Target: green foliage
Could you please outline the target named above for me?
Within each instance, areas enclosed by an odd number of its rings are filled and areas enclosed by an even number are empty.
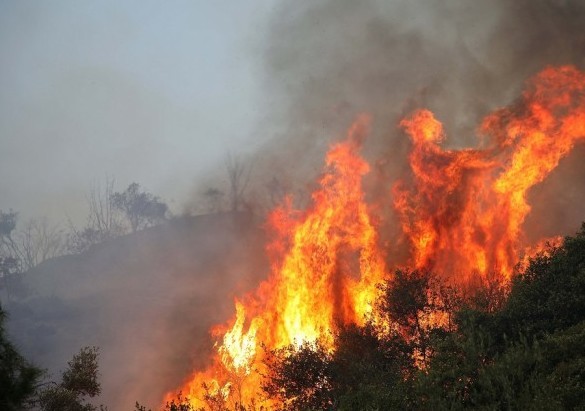
[[[85,347],[68,362],[68,368],[63,372],[61,382],[50,386],[42,390],[39,395],[39,405],[43,411],[90,411],[97,410],[97,407],[87,402],[87,397],[92,398],[101,393],[101,386],[98,380],[98,349],[95,347]]]
[[[510,296],[503,309],[497,316],[501,329],[507,333],[516,335],[521,332],[527,335],[536,336],[573,326],[585,318],[585,264],[585,223],[575,237],[566,237],[561,247],[550,249],[548,253],[540,255],[532,260],[524,274],[514,279]]]
[[[472,302],[455,314],[457,329],[433,345],[435,352],[426,371],[420,372],[416,382],[417,397],[420,409],[532,409],[536,410],[585,409],[585,253],[585,225],[575,237],[567,237],[562,245],[532,259],[524,274],[515,278],[507,300],[496,310]]]
[[[410,384],[409,377],[414,369],[411,353],[412,349],[398,334],[383,335],[371,325],[360,327],[352,325],[343,327],[336,335],[336,349],[332,356],[332,367],[334,394],[339,410],[368,410],[403,409],[408,405],[410,390]]]
[[[171,400],[171,402],[167,402],[163,411],[196,411],[190,404],[188,398],[184,397],[179,393],[176,398]],[[136,401],[135,407],[135,411],[151,411],[151,409],[147,409],[146,406],[140,404]]]
[[[0,306],[0,409],[8,411],[23,409],[26,405],[30,403],[35,393],[36,387],[43,373],[40,369],[34,366],[21,356],[16,349],[7,338],[4,327],[4,322],[7,316]]]
[[[319,410],[323,409],[356,410],[404,409],[408,405],[410,390],[410,381],[406,377],[412,374],[413,364],[411,349],[405,341],[396,334],[383,336],[370,324],[363,327],[351,325],[341,327],[335,335],[336,349],[331,353],[320,343],[305,343],[299,347],[291,346],[268,352],[266,363],[269,371],[263,387],[264,391],[268,396],[280,400],[283,410]]]
[[[59,385],[47,388],[42,391],[39,397],[39,405],[43,411],[93,411],[97,408],[91,404],[81,402],[78,395],[78,394]]]
[[[269,374],[262,388],[268,396],[280,400],[283,405],[283,410],[302,410],[325,409],[333,405],[331,379],[332,381],[331,357],[321,342],[306,343],[298,347],[292,345],[272,351],[267,353],[265,362],[269,370]]]
[[[74,356],[72,360],[68,362],[68,368],[62,375],[62,385],[65,389],[83,396],[95,397],[101,393],[101,387],[98,381],[98,349],[95,347],[84,347]]]

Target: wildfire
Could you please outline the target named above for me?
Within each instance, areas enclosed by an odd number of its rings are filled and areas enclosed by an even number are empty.
[[[440,147],[446,137],[441,124],[429,110],[420,110],[401,122],[401,126],[411,139],[412,147],[409,157],[410,173],[388,187],[388,201],[398,218],[402,233],[395,243],[406,242],[410,250],[408,261],[389,261],[390,267],[406,264],[414,268],[433,271],[457,284],[470,284],[474,279],[497,273],[504,283],[513,275],[515,265],[528,247],[522,235],[522,224],[531,210],[527,200],[528,190],[545,179],[578,140],[585,140],[585,74],[572,67],[546,68],[529,82],[521,98],[512,106],[496,111],[483,121],[479,132],[487,138],[487,147],[480,149],[448,150]],[[269,223],[274,239],[267,248],[271,263],[271,274],[252,296],[236,303],[236,316],[228,325],[214,330],[219,340],[215,357],[207,370],[194,374],[181,390],[197,408],[210,404],[270,404],[270,399],[261,399],[260,393],[263,344],[268,350],[319,339],[333,350],[332,332],[338,324],[352,323],[363,324],[380,292],[377,285],[392,272],[386,266],[386,256],[379,244],[379,229],[369,206],[365,201],[361,178],[369,172],[369,165],[360,155],[360,148],[369,131],[370,118],[363,114],[349,127],[346,140],[331,147],[326,157],[323,174],[312,197],[312,206],[305,211],[293,211],[290,199],[270,215]],[[543,246],[532,246],[531,252],[538,252]]]
[[[395,183],[393,190],[395,208],[400,218],[403,231],[412,246],[412,266],[432,270],[460,282],[468,282],[470,274],[484,276],[494,271],[502,274],[504,280],[509,280],[518,261],[522,240],[522,224],[530,211],[526,196],[529,189],[546,178],[578,140],[585,138],[585,74],[572,67],[546,68],[532,80],[518,102],[511,106],[497,111],[486,118],[479,129],[491,143],[486,149],[444,150],[439,146],[444,138],[442,126],[429,111],[422,110],[400,123],[414,142],[410,156],[411,180]]]

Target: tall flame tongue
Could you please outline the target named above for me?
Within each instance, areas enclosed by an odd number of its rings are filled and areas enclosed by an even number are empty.
[[[485,149],[446,150],[440,147],[445,137],[442,126],[429,111],[422,110],[400,123],[414,144],[409,157],[411,174],[392,185],[392,201],[402,229],[402,237],[396,240],[397,245],[406,242],[410,249],[409,261],[399,261],[392,264],[408,264],[414,268],[432,270],[461,285],[469,285],[477,278],[496,272],[502,281],[508,281],[523,250],[522,223],[530,211],[526,198],[529,189],[546,178],[578,140],[585,138],[585,74],[572,67],[546,69],[532,80],[518,102],[487,117],[479,129],[490,141]],[[271,214],[269,221],[276,238],[268,247],[271,264],[271,275],[254,294],[243,301],[236,301],[236,316],[228,325],[217,327],[213,332],[219,339],[216,354],[207,370],[195,374],[181,389],[194,406],[248,404],[259,401],[261,381],[257,369],[262,369],[262,343],[269,349],[321,339],[328,348],[334,348],[330,332],[338,324],[363,322],[378,294],[376,286],[385,276],[384,256],[377,245],[378,233],[364,200],[361,179],[370,169],[359,153],[362,141],[367,133],[369,118],[362,115],[349,129],[347,139],[331,148],[326,157],[326,166],[318,188],[312,195],[313,206],[304,212],[292,212],[290,200]]]
[[[196,407],[203,406],[206,393],[208,401],[229,401],[249,404],[251,400],[259,395],[260,376],[251,369],[262,368],[260,342],[270,349],[322,339],[324,343],[333,349],[330,331],[339,323],[363,323],[365,315],[370,312],[379,290],[375,287],[385,276],[384,258],[377,246],[377,232],[363,200],[361,177],[369,171],[369,166],[359,155],[361,144],[367,133],[369,118],[362,115],[349,129],[346,141],[333,146],[327,154],[325,170],[317,190],[312,195],[313,207],[303,213],[293,212],[290,208],[291,200],[271,214],[269,224],[275,231],[276,240],[267,247],[271,260],[271,277],[261,284],[254,297],[245,302],[236,302],[236,318],[229,329],[218,329],[224,336],[213,364],[207,371],[197,374],[181,389]],[[207,391],[201,386],[207,383]]]

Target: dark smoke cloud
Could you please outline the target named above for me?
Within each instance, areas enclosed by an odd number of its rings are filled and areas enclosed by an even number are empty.
[[[360,111],[370,113],[374,118],[372,134],[365,148],[365,155],[372,161],[379,161],[386,176],[396,176],[404,169],[408,140],[397,128],[398,121],[416,108],[430,108],[444,124],[447,135],[446,146],[454,148],[477,147],[480,142],[475,131],[482,118],[495,109],[510,103],[519,95],[526,80],[548,65],[574,64],[585,67],[585,5],[582,1],[542,0],[495,0],[476,2],[462,0],[432,1],[322,0],[300,5],[296,2],[284,2],[274,11],[266,53],[267,94],[271,96],[273,126],[276,136],[266,146],[261,158],[271,173],[295,181],[308,181],[319,171],[324,153],[330,143],[343,137],[344,130]]]

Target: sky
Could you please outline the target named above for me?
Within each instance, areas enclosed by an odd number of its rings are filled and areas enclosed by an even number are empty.
[[[0,210],[17,210],[23,219],[44,216],[56,221],[82,218],[86,196],[92,184],[102,184],[107,177],[115,179],[115,190],[121,190],[134,181],[165,200],[178,212],[209,173],[222,164],[228,151],[246,154],[263,138],[255,132],[262,117],[262,42],[273,2],[268,0],[245,2],[235,0],[197,1],[57,1],[0,0],[0,176]]]

